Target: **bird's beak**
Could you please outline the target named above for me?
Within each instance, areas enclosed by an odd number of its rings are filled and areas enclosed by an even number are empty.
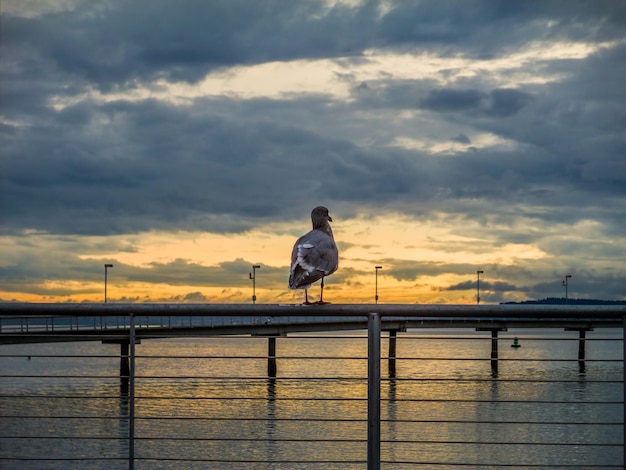
[[[329,214],[328,219],[328,221],[332,222],[333,221],[331,216]]]

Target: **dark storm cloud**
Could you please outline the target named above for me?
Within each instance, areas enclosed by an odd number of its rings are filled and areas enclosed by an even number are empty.
[[[461,50],[470,52],[478,57],[490,57],[507,49],[527,42],[530,37],[537,39],[574,39],[594,42],[622,37],[626,13],[624,3],[617,0],[590,3],[583,0],[567,1],[556,0],[519,2],[503,2],[496,0],[469,2],[449,1],[429,2],[398,2],[380,21],[379,38],[387,44],[403,44],[410,45],[421,44],[435,46],[451,52]]]
[[[468,3],[453,1],[427,2],[396,2],[382,17],[379,2],[367,1],[353,8],[339,4],[331,8],[319,1],[286,2],[275,0],[255,2],[232,0],[225,2],[192,2],[183,8],[171,3],[142,0],[133,2],[83,3],[70,10],[26,18],[8,14],[2,14],[2,37],[4,62],[17,65],[19,76],[33,78],[41,74],[61,78],[62,73],[73,82],[105,89],[118,86],[133,86],[133,80],[149,81],[159,78],[176,81],[197,81],[212,69],[241,64],[252,64],[270,61],[357,55],[372,47],[419,47],[490,56],[538,39],[563,40],[570,39],[596,41],[622,38],[626,8],[619,0],[594,2],[578,1],[504,2],[494,0]]]
[[[295,112],[303,103],[260,100],[244,104],[222,99],[204,99],[187,108],[149,100],[134,103],[121,101],[106,104],[82,103],[42,117],[39,126],[25,130],[19,127],[4,136],[5,152],[4,216],[17,228],[33,228],[54,233],[102,234],[132,232],[171,227],[220,231],[242,231],[263,219],[297,216],[319,197],[319,191],[329,200],[384,205],[416,201],[449,204],[448,210],[465,212],[464,200],[485,198],[483,210],[498,213],[494,205],[509,202],[577,207],[580,217],[586,217],[585,208],[593,209],[598,196],[615,193],[603,180],[585,181],[582,187],[595,192],[593,200],[586,197],[580,186],[585,175],[577,171],[563,171],[563,161],[555,154],[539,148],[518,151],[514,156],[501,152],[485,151],[434,158],[420,152],[397,149],[364,148],[347,140],[332,139],[290,123],[255,117],[260,113]],[[284,194],[298,194],[302,205],[284,207]],[[313,108],[324,114],[323,104]],[[229,215],[238,214],[236,225]]]
[[[6,61],[17,60],[28,77],[41,71],[43,65],[54,71],[63,71],[74,80],[105,90],[118,86],[133,86],[133,80],[148,81],[159,79],[194,82],[204,77],[208,71],[222,67],[271,61],[344,55],[346,48],[367,46],[347,10],[339,7],[329,11],[322,2],[314,1],[295,2],[230,0],[226,2],[192,2],[184,7],[167,2],[141,1],[133,2],[111,2],[104,4],[83,3],[74,10],[27,18],[3,15],[3,41],[7,51],[16,53]],[[372,24],[374,12],[365,8],[361,17],[366,26]],[[18,53],[43,63],[24,62],[15,57]],[[331,31],[344,30],[347,35],[327,34]]]
[[[422,279],[445,275],[456,275],[467,279],[454,284],[430,287],[433,291],[446,292],[469,292],[474,296],[477,286],[477,269],[482,271],[480,283],[481,299],[486,302],[495,303],[519,298],[542,299],[552,297],[559,298],[564,296],[563,277],[565,272],[570,273],[573,277],[569,279],[568,288],[571,298],[619,299],[623,297],[623,279],[626,274],[622,268],[605,270],[578,268],[574,266],[564,267],[563,273],[556,269],[556,263],[535,264],[530,260],[520,260],[515,265],[456,263],[385,258],[378,261],[384,266],[382,274],[398,281],[415,281],[416,285],[425,285]],[[371,270],[345,273],[337,272],[343,277],[336,280],[337,284],[344,284],[352,275],[371,276]],[[383,285],[390,285],[386,280]]]
[[[266,121],[245,123],[206,112],[211,106],[211,101],[202,102],[190,110],[151,101],[131,104],[123,102],[111,103],[90,111],[89,119],[79,118],[84,112],[69,108],[50,118],[49,126],[30,130],[33,139],[7,137],[6,173],[8,181],[4,188],[5,217],[18,221],[18,226],[35,228],[55,233],[103,234],[139,231],[157,227],[179,227],[230,230],[219,223],[219,215],[239,214],[245,223],[246,218],[278,216],[283,210],[283,194],[298,194],[308,204],[321,189],[327,197],[339,200],[362,200],[375,191],[384,202],[412,190],[415,164],[407,154],[399,153],[388,160],[375,151],[362,149],[349,142],[323,138],[313,132]],[[106,120],[107,125],[91,130],[93,121]]]
[[[384,260],[385,268],[390,267],[387,273],[399,280],[416,280],[421,276],[434,276],[444,274],[452,274],[468,277],[465,281],[442,287],[433,287],[433,290],[444,292],[451,291],[462,291],[477,292],[477,269],[482,271],[480,283],[481,299],[490,303],[510,300],[515,293],[529,299],[559,298],[565,295],[562,283],[565,274],[554,270],[554,266],[532,266],[523,262],[516,266],[504,266],[490,264],[483,266],[459,263],[409,262],[402,260]],[[583,269],[570,268],[565,270],[572,275],[568,283],[568,290],[571,297],[606,299],[615,299],[623,297],[623,280],[626,273],[622,270],[614,270],[601,271],[593,269]],[[496,280],[501,278],[509,279],[506,281]]]
[[[488,93],[475,90],[438,89],[436,90],[431,90],[429,94],[420,104],[422,108],[440,112],[458,112],[462,111],[483,113],[490,116],[497,117],[508,117],[514,115],[533,100],[532,95],[513,89],[496,89]]]
[[[471,144],[471,140],[464,134],[462,133],[450,139],[451,141],[463,144]]]
[[[517,291],[521,289],[509,283],[505,282],[490,282],[482,281],[480,285],[481,288],[486,291],[498,292],[502,292]],[[469,281],[469,280],[454,285],[448,286],[442,290],[462,290],[462,291],[475,289],[477,285],[477,281]]]
[[[436,111],[458,111],[469,110],[478,108],[485,97],[482,93],[476,90],[454,90],[444,89],[442,90],[432,90],[427,98],[421,103],[424,108]]]
[[[569,298],[619,299],[624,299],[624,272],[605,273],[595,272],[592,270],[583,269],[567,271],[572,274],[572,278],[568,279],[568,290]],[[528,287],[519,289],[530,299],[538,299],[552,297],[557,298],[561,298],[565,297],[565,290],[562,282],[563,274],[559,273],[553,273],[552,281],[544,282],[538,282]]]
[[[508,117],[514,115],[525,106],[533,101],[532,95],[513,89],[496,89],[491,92],[489,97],[490,101],[485,112],[490,115],[496,117]]]

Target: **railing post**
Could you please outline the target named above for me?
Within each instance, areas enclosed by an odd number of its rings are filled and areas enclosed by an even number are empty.
[[[130,313],[130,330],[129,334],[130,338],[129,377],[129,470],[134,470],[134,440],[135,418],[135,335],[135,329],[134,314]]]
[[[379,313],[368,313],[368,423],[367,466],[368,470],[380,470],[380,417],[381,413],[380,404],[380,384],[381,372],[380,368],[381,352],[381,319]]]

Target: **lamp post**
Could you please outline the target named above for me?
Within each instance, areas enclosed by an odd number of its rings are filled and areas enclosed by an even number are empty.
[[[566,274],[564,279],[562,282],[562,283],[565,288],[565,303],[567,306],[568,302],[568,279],[572,277],[571,275],[567,274]]]
[[[250,279],[251,279],[253,284],[253,288],[252,303],[255,304],[256,300],[255,284],[256,278],[256,269],[260,269],[262,267],[259,265],[254,265],[252,266],[253,272],[249,274]]]
[[[383,266],[375,266],[375,303],[377,304],[379,299],[378,292],[378,270],[383,268],[381,267]]]
[[[480,304],[480,274],[482,274],[485,272],[482,270],[477,270],[477,304]]]
[[[104,278],[104,302],[106,305],[107,301],[107,277],[108,271],[107,273],[108,268],[112,268],[113,266],[113,264],[104,264],[105,275]]]

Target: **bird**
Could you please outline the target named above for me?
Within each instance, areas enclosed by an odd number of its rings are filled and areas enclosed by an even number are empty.
[[[321,305],[329,303],[323,301],[324,278],[334,273],[338,268],[338,251],[330,224],[332,220],[326,207],[318,206],[311,211],[312,230],[296,240],[292,250],[289,283],[289,289],[305,289],[305,305],[317,304]],[[320,301],[309,303],[307,291],[313,283],[321,279]]]

